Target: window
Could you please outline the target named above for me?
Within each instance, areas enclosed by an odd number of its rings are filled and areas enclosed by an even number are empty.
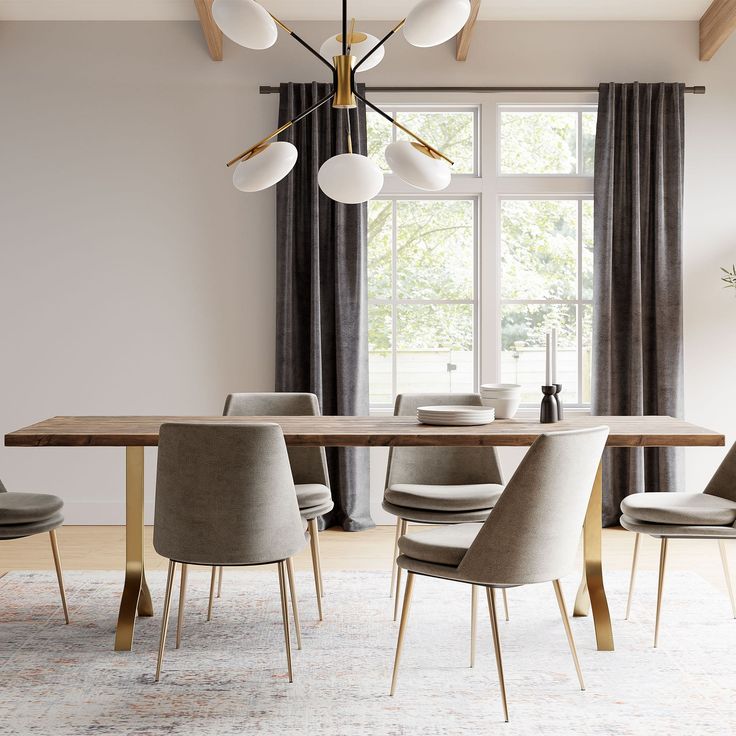
[[[499,107],[498,198],[498,219],[501,353],[500,358],[500,381],[519,383],[523,386],[522,402],[538,404],[545,363],[545,333],[555,326],[558,332],[558,382],[562,383],[566,405],[590,405],[592,324],[593,233],[592,171],[596,116],[595,108],[504,108]],[[560,180],[575,177],[574,185],[561,184]],[[514,187],[504,183],[506,177],[515,179]],[[513,195],[503,193],[513,188]]]
[[[407,136],[376,114],[368,113],[368,153],[387,173],[382,196],[368,203],[369,381],[371,407],[390,408],[397,393],[411,391],[473,391],[477,384],[477,292],[476,281],[478,204],[474,187],[468,187],[468,195],[455,190],[422,195],[414,190],[410,193],[389,171],[383,154],[386,144]],[[391,115],[455,160],[455,171],[472,179],[478,172],[477,124],[479,112],[474,108],[401,108],[384,106]]]

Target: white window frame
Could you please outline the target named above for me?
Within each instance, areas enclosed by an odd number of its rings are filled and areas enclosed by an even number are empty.
[[[438,199],[447,196],[476,199],[476,217],[475,332],[476,390],[481,383],[500,382],[501,354],[500,241],[500,200],[516,196],[526,198],[592,198],[593,190],[592,176],[557,174],[526,176],[498,174],[498,142],[500,134],[500,108],[530,110],[534,109],[557,110],[583,107],[596,110],[597,94],[568,92],[483,94],[475,93],[391,93],[371,94],[371,101],[386,110],[418,110],[477,109],[476,126],[476,174],[454,175],[448,188],[437,194],[423,194],[390,173],[386,173],[379,198]],[[566,409],[589,411],[587,406],[574,407],[566,403]],[[371,413],[386,413],[387,408],[371,407]],[[582,156],[581,130],[579,130],[578,156]]]

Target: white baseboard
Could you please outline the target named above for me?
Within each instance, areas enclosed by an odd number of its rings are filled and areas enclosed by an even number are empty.
[[[125,525],[125,502],[79,502],[67,501],[64,506],[63,513],[66,525]],[[144,510],[144,523],[148,525],[153,524],[153,503],[146,503]]]

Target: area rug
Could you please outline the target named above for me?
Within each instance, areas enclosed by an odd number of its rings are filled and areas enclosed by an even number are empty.
[[[417,578],[397,695],[388,696],[397,625],[392,620],[387,573],[326,573],[325,622],[317,623],[311,574],[298,574],[304,649],[294,652],[294,684],[287,681],[276,572],[225,573],[223,597],[217,601],[212,622],[205,622],[209,579],[207,570],[192,570],[182,648],[173,649],[173,623],[161,683],[153,683],[160,617],[138,620],[134,652],[117,654],[111,650],[122,575],[108,572],[68,572],[66,578],[72,624],[63,626],[54,574],[12,572],[0,579],[0,734],[65,736],[96,735],[281,736],[289,735],[358,736],[501,733],[511,735],[733,734],[736,727],[736,626],[723,593],[695,575],[674,572],[668,576],[660,648],[652,649],[655,575],[641,573],[631,621],[623,621],[627,575],[611,573],[606,580],[614,621],[616,652],[597,652],[590,618],[572,619],[588,690],[579,691],[551,585],[515,589],[509,592],[510,622],[500,622],[511,721],[504,724],[486,607],[480,607],[477,663],[469,669],[469,588],[428,578]],[[150,582],[157,611],[161,608],[164,574],[152,573]],[[563,581],[568,602],[574,597],[575,579]]]

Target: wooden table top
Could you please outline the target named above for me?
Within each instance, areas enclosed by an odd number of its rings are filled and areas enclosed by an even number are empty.
[[[628,417],[616,416],[600,417],[571,413],[568,419],[554,424],[542,424],[523,416],[508,420],[497,420],[488,425],[469,427],[446,427],[425,425],[410,417],[378,416],[366,417],[324,416],[252,417],[122,416],[54,417],[5,435],[5,445],[18,447],[65,446],[157,446],[160,424],[167,422],[203,422],[237,424],[271,422],[281,424],[287,444],[294,446],[530,446],[540,433],[605,425],[610,427],[608,446],[628,447],[685,446],[724,446],[725,435],[667,416]]]

